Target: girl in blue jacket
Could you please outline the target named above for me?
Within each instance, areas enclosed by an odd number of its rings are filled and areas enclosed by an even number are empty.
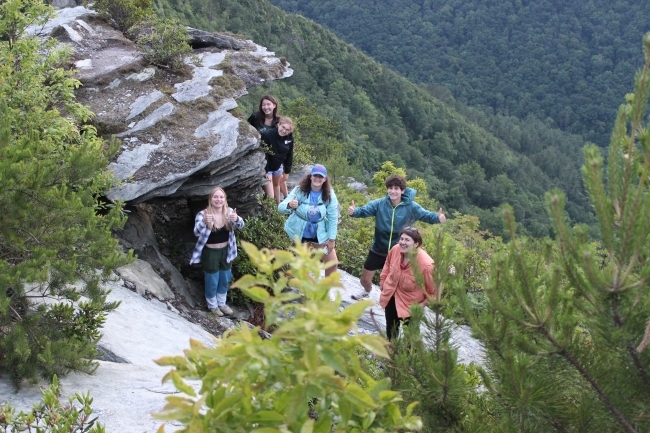
[[[290,214],[284,226],[286,233],[294,240],[298,239],[303,243],[309,243],[311,247],[325,250],[322,262],[338,261],[335,249],[335,242],[338,224],[338,201],[327,177],[326,167],[317,163],[311,170],[311,174],[304,177],[301,181],[277,207],[281,213]],[[337,263],[325,270],[326,277],[337,270]]]

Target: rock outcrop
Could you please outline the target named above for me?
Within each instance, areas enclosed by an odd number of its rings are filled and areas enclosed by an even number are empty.
[[[76,92],[78,101],[88,106],[96,115],[94,122],[103,136],[114,135],[121,141],[120,152],[110,166],[123,184],[107,193],[109,199],[126,201],[131,204],[160,200],[204,198],[215,185],[223,186],[229,194],[233,205],[244,214],[255,206],[256,196],[263,181],[264,154],[259,150],[259,136],[245,121],[230,112],[237,107],[236,99],[247,93],[246,88],[266,81],[290,76],[292,72],[287,63],[253,42],[189,28],[190,43],[194,48],[192,57],[186,59],[186,69],[180,73],[148,64],[135,44],[92,11],[80,6],[59,10],[56,17],[44,26],[31,29],[32,33],[51,35],[73,47],[73,62],[83,86]]]
[[[29,28],[31,34],[54,37],[73,48],[72,64],[82,85],[76,93],[77,99],[96,113],[93,122],[102,136],[115,136],[121,145],[119,152],[109,166],[122,184],[107,193],[108,199],[126,201],[129,218],[126,227],[117,233],[121,243],[151,265],[174,293],[180,295],[191,308],[203,303],[203,291],[182,275],[179,269],[187,263],[195,239],[192,235],[194,214],[205,205],[205,198],[214,186],[221,186],[227,191],[230,206],[237,208],[239,214],[246,216],[254,211],[263,181],[264,155],[259,146],[259,134],[244,120],[241,112],[236,116],[232,112],[237,106],[236,99],[247,93],[247,88],[267,81],[291,76],[292,72],[287,62],[251,41],[189,28],[188,33],[193,50],[181,72],[150,65],[135,44],[93,11],[80,6],[57,10],[57,15],[44,25]],[[153,230],[157,215],[160,229],[188,234],[172,252],[168,245],[160,245]],[[174,253],[174,260],[170,260],[170,252]]]

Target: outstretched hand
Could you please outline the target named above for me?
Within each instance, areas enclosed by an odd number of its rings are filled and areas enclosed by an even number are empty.
[[[231,213],[230,212],[229,218],[231,222],[235,222],[237,221],[239,217],[238,217],[236,208],[235,207]]]
[[[352,199],[351,204],[348,209],[347,212],[349,216],[352,216],[355,210],[355,204],[353,200]]]
[[[442,207],[440,207],[438,213],[439,222],[441,223],[445,223],[446,221],[446,217],[443,211]]]

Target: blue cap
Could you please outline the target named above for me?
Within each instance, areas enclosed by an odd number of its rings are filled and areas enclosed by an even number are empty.
[[[327,172],[326,167],[320,164],[316,164],[312,167],[311,174],[312,175],[320,175],[324,177],[328,176],[327,175]]]

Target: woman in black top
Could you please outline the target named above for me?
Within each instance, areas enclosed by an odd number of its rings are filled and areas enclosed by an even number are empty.
[[[281,200],[280,193],[280,181],[283,175],[288,175],[291,171],[292,167],[294,142],[293,131],[293,123],[291,119],[287,117],[281,117],[276,128],[264,130],[261,134],[262,141],[265,147],[267,164],[265,170],[271,177],[273,192],[271,196],[279,204]]]
[[[258,111],[254,113],[248,118],[248,122],[257,129],[260,134],[274,128],[276,128],[280,118],[278,111],[279,104],[276,98],[271,95],[263,95],[260,101]],[[269,181],[264,187],[264,191],[268,198],[276,198],[273,181],[273,173],[267,171],[266,176]],[[279,186],[279,191],[286,197],[288,193],[286,181],[289,173],[285,174],[281,170],[279,179],[276,180]],[[280,198],[278,194],[276,201]]]

